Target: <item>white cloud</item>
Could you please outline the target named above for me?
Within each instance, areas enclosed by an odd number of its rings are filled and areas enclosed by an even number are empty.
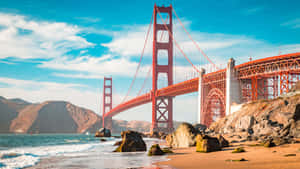
[[[132,62],[125,58],[115,58],[110,55],[106,55],[96,58],[97,57],[84,56],[78,57],[74,59],[70,59],[66,57],[59,58],[49,61],[44,62],[38,67],[43,68],[48,68],[57,70],[61,70],[76,71],[75,75],[74,72],[70,74],[66,73],[56,73],[54,74],[62,77],[79,78],[101,78],[105,75],[132,77],[134,74],[137,67],[138,63]],[[148,73],[149,66],[144,66],[140,68],[139,76],[144,76]]]
[[[17,15],[2,13],[0,13],[0,44],[1,42],[0,51],[0,58],[15,57],[15,58],[28,59],[43,58],[41,59],[59,57],[64,55],[68,52],[74,49],[80,49],[95,46],[80,35],[82,30],[78,27],[61,22],[54,22],[38,21],[30,19],[22,15]]]
[[[296,29],[296,28],[300,28],[300,18],[296,18],[296,19],[291,20],[281,24],[281,26],[284,26]]]
[[[113,36],[113,40],[111,42],[107,43],[103,43],[102,46],[107,47],[109,50],[111,52],[122,56],[129,57],[137,56],[141,54],[144,44],[146,36],[147,26],[141,25],[136,25],[134,26],[130,26],[119,32],[115,32]],[[145,53],[149,55],[151,52],[151,44],[153,37],[149,36],[147,45],[148,44],[146,48]]]
[[[297,51],[297,47],[299,44],[282,45],[280,46],[269,43],[265,41],[242,35],[234,35],[218,33],[212,33],[200,32],[196,30],[190,30],[190,26],[191,22],[184,20],[183,23],[190,33],[193,38],[215,64],[227,63],[228,59],[235,58],[240,63],[248,60],[250,56],[254,59],[270,56],[277,55],[280,48],[282,53],[289,53]],[[109,51],[115,55],[132,58],[138,58],[140,55],[143,47],[147,25],[141,25],[139,26],[135,25],[133,26],[129,26],[125,29],[119,32],[113,34],[113,38],[111,42],[103,44],[102,45],[109,48]],[[195,64],[208,64],[208,62],[195,46],[178,23],[174,22],[174,36],[180,47],[191,60]],[[174,49],[178,64],[190,66],[174,43]],[[147,57],[152,57],[152,32],[146,47],[145,56]],[[167,38],[167,33],[165,33],[164,38]]]

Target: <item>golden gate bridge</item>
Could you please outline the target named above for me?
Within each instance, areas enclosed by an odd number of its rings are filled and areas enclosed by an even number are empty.
[[[231,107],[234,102],[238,104],[261,99],[271,99],[288,92],[291,87],[299,80],[300,70],[300,53],[294,53],[269,57],[250,61],[236,66],[234,58],[229,60],[225,68],[220,68],[207,56],[184,26],[177,14],[172,5],[166,7],[154,5],[152,17],[147,31],[144,45],[137,69],[128,91],[122,102],[116,106],[112,108],[112,77],[104,77],[103,100],[103,127],[112,128],[112,117],[128,109],[148,103],[152,103],[152,122],[151,131],[160,131],[169,132],[173,131],[173,100],[175,96],[198,92],[198,110],[199,118],[197,121],[208,126],[214,121],[216,116],[223,117],[232,113]],[[205,59],[207,63],[216,71],[207,72],[203,67],[199,68],[194,65],[182,48],[176,40],[173,34],[173,13],[192,43]],[[140,90],[135,98],[126,100],[136,80],[141,64],[150,32],[153,25],[153,37],[152,66],[149,70]],[[198,77],[193,78],[174,84],[173,71],[174,66],[173,59],[173,44],[178,49],[193,69],[197,73]],[[152,71],[152,88],[150,92],[141,95],[142,90],[147,82]],[[167,87],[159,88],[158,85],[160,73],[166,75],[167,79]],[[161,50],[167,52],[168,63],[164,64],[159,64]]]

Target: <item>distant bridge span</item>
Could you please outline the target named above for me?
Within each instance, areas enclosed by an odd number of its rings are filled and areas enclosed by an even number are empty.
[[[250,61],[233,67],[234,69],[234,76],[239,82],[239,87],[229,92],[240,93],[236,102],[239,103],[262,98],[271,98],[268,96],[276,97],[280,94],[287,92],[290,87],[297,81],[299,80],[300,68],[300,53],[293,53],[291,54],[281,55]],[[171,97],[200,91],[199,90],[199,77],[162,88],[157,90],[156,97],[173,96]],[[212,89],[216,87],[222,91],[225,96],[226,94],[226,73],[228,69],[223,69],[218,71],[206,74],[203,74],[201,83],[202,93],[209,93],[208,87]],[[104,115],[104,118],[114,116],[123,111],[151,102],[151,97],[155,94],[150,92],[137,97],[118,105]],[[208,125],[212,122],[213,119],[209,119],[207,113],[212,110],[200,110],[202,122]],[[273,89],[263,92],[259,91],[268,87]],[[205,94],[201,94],[203,99],[199,102],[204,102],[205,98]],[[268,81],[268,79],[274,79],[278,81]],[[263,81],[267,84],[259,84]],[[278,91],[275,91],[277,87]],[[224,111],[223,114],[227,114]]]

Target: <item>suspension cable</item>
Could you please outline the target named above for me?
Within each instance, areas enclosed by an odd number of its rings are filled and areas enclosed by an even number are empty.
[[[137,69],[136,70],[134,77],[128,90],[127,93],[123,99],[121,103],[123,103],[127,98],[132,88],[137,76],[138,72],[140,68],[140,67],[143,57],[147,43],[149,35],[152,25],[154,14],[154,13],[153,11],[150,23],[148,27],[148,28],[145,41],[144,44],[140,58]]]
[[[147,74],[146,78],[145,78],[141,88],[138,93],[137,95],[138,97],[141,93],[146,84],[147,81],[150,75],[150,73],[152,69],[152,67],[150,66],[148,71]],[[164,36],[164,32],[162,32],[160,37],[160,41],[162,41]],[[168,19],[168,15],[166,18],[166,22]]]
[[[165,22],[162,17],[160,12],[158,8],[156,6],[156,10],[157,10],[160,17],[162,21],[164,26],[168,31],[169,35],[175,43],[176,46],[184,56],[185,58],[192,66],[199,74],[200,72],[197,68],[191,61],[184,52],[179,45],[172,34]]]
[[[152,68],[151,66],[150,66],[145,79],[144,80],[144,81],[141,88],[138,93],[137,96],[141,96],[140,95],[146,84],[149,78],[150,74],[152,71],[151,72]]]
[[[214,66],[217,70],[219,69],[210,59],[199,46],[197,42],[195,41],[187,30],[184,25],[181,21],[176,12],[174,8],[172,8],[173,11],[176,17],[180,24],[183,28],[186,33],[190,39],[196,47],[209,62],[213,65],[214,65]]]

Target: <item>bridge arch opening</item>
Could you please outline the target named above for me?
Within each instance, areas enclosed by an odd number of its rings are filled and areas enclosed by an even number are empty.
[[[225,97],[223,93],[220,89],[216,88],[212,89],[211,89],[207,96],[205,100],[204,109],[204,123],[206,126],[210,126],[212,122],[214,122],[221,118],[225,116]]]

